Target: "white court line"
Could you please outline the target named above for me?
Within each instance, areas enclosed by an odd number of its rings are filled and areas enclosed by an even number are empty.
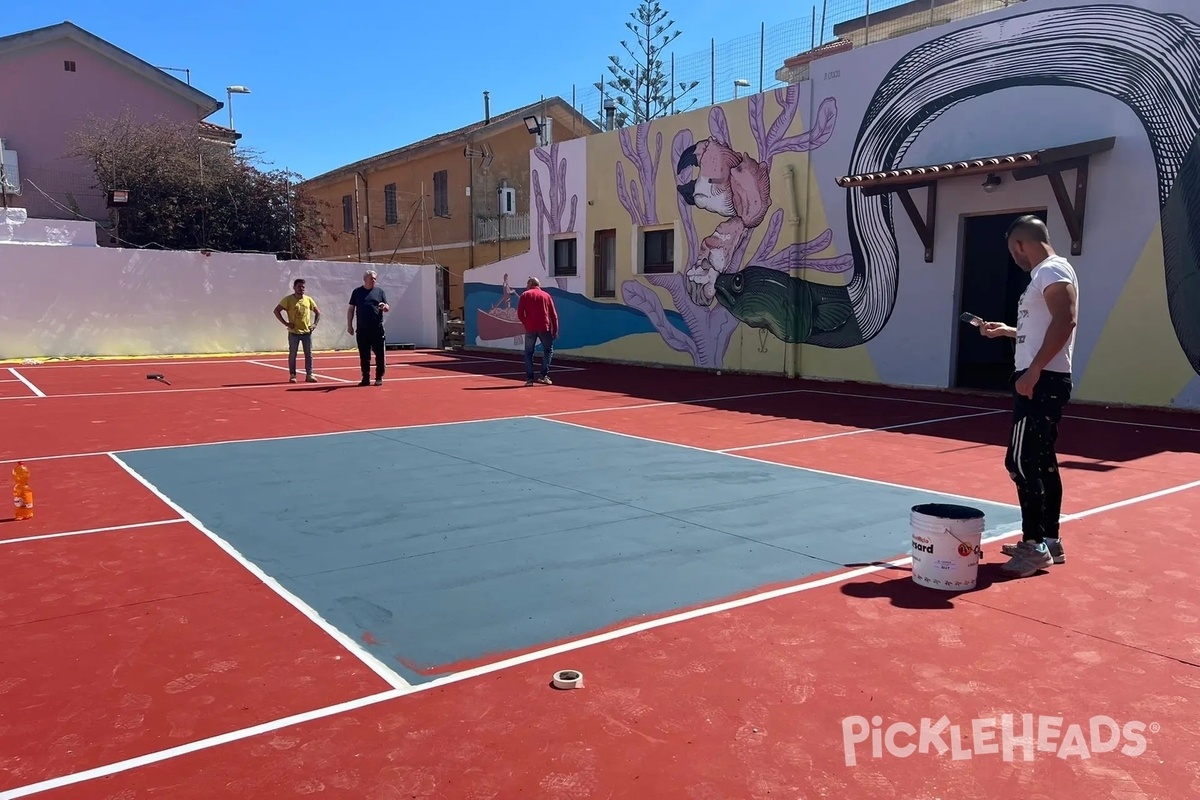
[[[822,435],[724,449],[713,451],[724,454],[728,454],[822,440],[901,429],[951,421],[986,416],[1005,412],[1001,410],[992,410],[979,413],[922,420],[874,428],[863,428]]]
[[[20,543],[49,539],[80,536],[84,535],[135,529],[187,522],[184,518],[173,519],[86,529],[59,533],[35,535],[26,537],[0,540],[0,547]]]
[[[375,694],[354,700],[312,710],[83,771],[0,792],[0,800],[15,800],[44,792],[109,776],[290,727],[360,709],[573,651],[630,636],[645,631],[762,603],[770,600],[844,582],[851,579],[911,564],[913,558],[909,556],[845,571],[776,589],[635,624],[592,636],[523,654],[442,677],[425,683]],[[1069,522],[1200,486],[1200,480],[1111,504],[1060,517],[1061,522]],[[988,545],[1020,535],[1020,526],[1015,526],[984,538],[981,544]]]
[[[48,396],[35,385],[14,368],[9,367],[9,372],[18,380],[23,383],[35,396],[43,398]],[[0,398],[1,399],[28,399],[26,398]]]
[[[200,520],[176,503],[153,484],[112,452],[107,455],[131,476],[198,530],[220,547],[247,570],[299,611],[394,688],[399,689],[410,687],[409,683],[380,660],[357,644],[354,640],[322,618],[318,612],[285,588],[276,580],[239,552],[230,544],[207,528]]]
[[[289,372],[289,368],[285,365],[279,365],[267,363],[263,361],[252,360],[247,363],[278,370]],[[313,376],[317,378],[322,378],[327,380],[331,380],[343,383],[352,383],[352,381],[334,376],[325,375],[314,371]]]
[[[556,417],[673,406],[678,405],[701,405],[711,402],[796,394],[816,393],[824,395],[843,396],[837,393],[810,389],[792,389],[708,397],[677,401],[660,401],[648,403],[606,406],[594,408],[532,415],[518,414],[409,425],[394,425],[359,429],[285,435],[279,436],[164,445],[132,449],[131,451],[152,450],[280,440],[359,433],[370,433],[447,425],[470,424],[537,417],[547,419]],[[848,394],[844,396],[891,402],[917,403],[989,411],[1004,411],[977,406],[930,403],[919,400],[870,395]],[[79,458],[106,455],[108,451],[89,451],[57,455],[29,457],[22,459],[27,462]],[[1142,426],[1137,423],[1078,417],[1067,417],[1102,423],[1150,427],[1200,433],[1199,429],[1149,425]],[[135,391],[123,394],[154,394],[160,392],[153,391],[143,392]],[[0,463],[14,463],[19,459],[0,459]],[[211,388],[176,390],[181,391],[209,391]],[[33,398],[0,398],[0,401],[15,399],[28,401]],[[272,385],[241,388],[278,388]],[[93,395],[102,396],[121,394],[109,392]],[[493,377],[467,373],[467,377]]]
[[[125,396],[150,396],[154,395],[219,391],[238,392],[250,390],[275,389],[292,385],[286,382],[261,384],[159,389],[77,393],[50,395],[40,395],[41,398],[50,399],[110,397]],[[455,373],[440,375],[392,378],[386,380],[391,383],[416,381],[503,377],[525,374],[523,370],[519,372],[483,373]],[[0,402],[9,401],[33,401],[34,397],[0,397]],[[349,384],[358,383],[331,376],[327,379]],[[562,368],[562,372],[579,368]],[[273,366],[259,362],[258,366]]]
[[[782,463],[731,452],[710,450],[704,448],[594,427],[558,419],[546,415],[535,418],[561,425],[565,425],[591,431],[696,451],[712,455],[720,455],[749,461],[763,465],[798,470],[830,477],[909,491],[927,492],[974,503],[984,503],[995,506],[1017,509],[1020,505],[956,494],[944,491],[893,483],[864,477],[827,471],[804,466]]]
[[[79,361],[49,361],[27,365],[36,371],[53,368],[119,368],[164,367],[176,365],[219,365],[248,363],[251,358],[263,360],[282,360],[286,362],[287,356],[286,351],[276,351],[265,354],[252,356],[246,354],[234,356],[220,356],[139,361],[135,358],[120,358]],[[389,356],[400,357],[405,356],[443,358],[447,361],[454,361],[462,358],[453,352],[436,350],[426,351],[388,351]],[[357,351],[314,351],[314,360],[349,359],[358,359]],[[492,359],[473,355],[468,357],[473,361],[503,361],[506,359]]]
[[[874,400],[890,403],[905,403],[967,409],[989,410],[988,407],[970,404],[814,389],[799,389],[741,395],[697,401],[663,401],[620,407],[566,412],[571,414],[594,413],[611,410],[651,408],[716,400],[789,394],[808,394]],[[247,359],[229,359],[214,358],[194,361],[136,362],[121,361],[80,363],[58,362],[38,365],[35,369],[54,367],[169,366],[175,364],[210,364],[253,363]],[[1064,419],[1130,427],[1200,433],[1200,427],[1188,427],[1096,418],[1066,414]],[[56,395],[54,397],[92,397],[203,391],[219,390],[232,387],[203,387],[194,389],[83,393]],[[447,353],[447,358],[437,364],[476,363],[488,361],[520,365],[516,359],[490,358],[472,355],[461,359]],[[323,355],[328,359],[357,359],[357,354],[338,351]],[[557,371],[585,371],[589,368],[558,366]],[[388,363],[388,367],[399,366],[424,366],[416,363]],[[441,356],[443,351],[418,352],[418,355]],[[25,397],[0,397],[0,401],[33,399]],[[287,360],[285,355],[272,357],[278,360]],[[498,377],[517,373],[502,373]],[[236,387],[240,389],[266,387]]]
[[[710,402],[753,398],[801,393],[811,390],[796,389],[701,398],[679,401],[666,401],[644,404],[619,405],[535,415],[520,414],[408,425],[393,425],[369,428],[285,435],[247,439],[220,440],[211,442],[199,442],[145,447],[115,452],[140,452],[144,450],[155,450],[235,444],[251,442],[265,442],[364,433],[375,433],[398,430],[426,428],[447,425],[466,425],[486,422],[536,418],[548,419],[554,417],[677,405],[699,405]],[[79,458],[108,455],[108,451],[93,451],[58,455],[23,458],[26,462]],[[0,463],[14,463],[19,459],[6,459]]]

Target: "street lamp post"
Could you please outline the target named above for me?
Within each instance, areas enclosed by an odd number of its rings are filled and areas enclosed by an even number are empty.
[[[232,94],[250,94],[251,90],[245,86],[239,85],[227,86],[227,101],[229,113],[229,126],[230,130],[234,130],[234,121],[232,99]]]

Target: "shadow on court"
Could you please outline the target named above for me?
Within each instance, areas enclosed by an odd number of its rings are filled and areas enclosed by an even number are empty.
[[[899,405],[911,408],[914,402],[942,403],[928,406],[927,419],[965,415],[993,409],[1002,412],[991,416],[894,429],[893,434],[928,436],[980,446],[1006,447],[1010,433],[1009,395],[970,390],[926,390],[766,376],[729,374],[718,376],[706,371],[571,360],[555,353],[554,366],[579,367],[583,370],[554,373],[555,386],[628,395],[649,402],[690,402],[700,414],[707,410],[725,410],[751,416],[800,420],[847,427],[866,428],[886,426]],[[1058,450],[1063,470],[1106,472],[1121,464],[1164,453],[1200,454],[1200,414],[1176,410],[1111,408],[1072,402],[1060,427]],[[460,359],[445,359],[421,364],[424,369],[479,375],[484,364],[469,359],[480,357],[493,358],[497,373],[507,364],[523,374],[522,356],[459,350]],[[518,388],[523,388],[524,374],[493,376]],[[463,391],[495,391],[498,387],[465,385]],[[1103,424],[1075,418],[1077,416],[1125,424]],[[551,391],[556,387],[536,386],[530,390]],[[535,368],[540,368],[541,352],[535,353]]]
[[[924,587],[912,581],[911,567],[889,566],[882,574],[895,575],[886,581],[866,580],[841,584],[841,594],[858,599],[888,599],[892,607],[913,610],[953,610],[955,599],[985,591],[994,584],[1011,580],[1000,571],[1001,563],[981,563],[979,567],[976,588],[967,591],[953,592]],[[869,564],[847,564],[847,568],[859,568],[869,566],[886,566],[882,563]],[[1047,573],[1043,572],[1032,577],[1038,577]]]

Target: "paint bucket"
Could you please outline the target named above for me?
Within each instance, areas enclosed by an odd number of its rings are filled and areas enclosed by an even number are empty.
[[[986,517],[981,510],[961,505],[930,503],[915,506],[911,508],[912,574],[914,582],[927,587],[949,591],[963,591],[976,588],[979,561],[982,555],[981,545]]]

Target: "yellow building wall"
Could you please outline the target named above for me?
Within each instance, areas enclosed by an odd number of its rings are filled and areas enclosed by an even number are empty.
[[[821,378],[874,380],[878,378],[865,345],[833,350],[781,339],[765,327],[755,327],[734,317],[718,300],[698,302],[687,293],[689,267],[702,258],[736,260],[739,268],[786,260],[786,249],[819,240],[804,256],[790,259],[796,269],[775,269],[778,280],[841,287],[847,283],[849,260],[836,250],[825,212],[823,196],[810,168],[808,149],[797,145],[816,125],[815,147],[832,133],[837,118],[832,106],[822,107],[819,119],[811,107],[811,95],[806,86],[793,86],[782,92],[747,97],[709,109],[667,117],[642,126],[591,137],[587,147],[588,243],[598,230],[616,230],[618,297],[608,302],[630,303],[630,292],[652,293],[664,311],[680,312],[696,321],[688,326],[699,353],[682,352],[667,345],[663,336],[638,333],[587,348],[590,356],[778,374],[795,373]],[[639,237],[642,230],[663,226],[674,228],[675,275],[650,277],[640,273]],[[729,179],[735,198],[718,212],[680,203],[679,185],[693,179]],[[704,165],[686,166],[677,178],[680,155],[697,142],[706,142]],[[711,253],[703,241],[732,227],[734,242]],[[719,164],[737,162],[732,176],[726,176]],[[665,278],[676,287],[675,296],[663,283]],[[652,175],[652,193],[646,190],[647,177]],[[694,249],[688,234],[689,225],[694,232]],[[832,272],[827,266],[836,263],[843,268]],[[792,147],[779,147],[790,139]]]

